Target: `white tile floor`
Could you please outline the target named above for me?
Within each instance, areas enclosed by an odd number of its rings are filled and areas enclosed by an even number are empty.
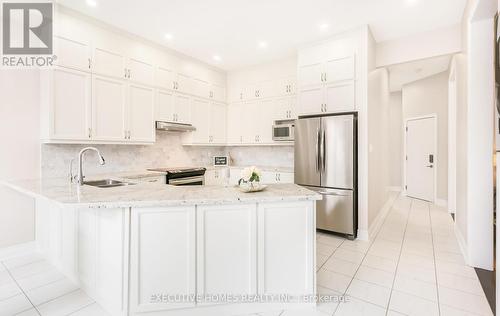
[[[334,302],[319,304],[315,309],[278,311],[271,313],[255,314],[262,316],[270,316],[381,315],[439,315],[443,316],[468,315],[493,315],[473,269],[465,265],[455,238],[452,219],[445,210],[428,203],[402,197],[397,199],[379,231],[372,242],[352,241],[325,234],[317,234],[317,270],[318,294],[346,296],[349,301],[341,303]],[[92,299],[36,254],[24,251],[21,255],[0,253],[0,316],[21,315],[46,315],[103,316],[107,315]]]

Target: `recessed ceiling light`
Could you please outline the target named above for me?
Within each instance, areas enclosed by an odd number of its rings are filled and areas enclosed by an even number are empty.
[[[325,31],[329,29],[330,25],[327,23],[321,23],[320,25],[319,23],[319,28],[321,31]]]
[[[260,41],[258,44],[259,48],[266,48],[268,47],[268,43],[265,41]]]
[[[92,7],[96,7],[97,5],[97,1],[93,0],[86,0],[87,5]]]
[[[172,40],[173,38],[172,34],[168,33],[167,32],[164,36],[166,40]]]
[[[213,57],[213,61],[214,60],[218,62],[221,61],[221,57],[217,55],[214,55]]]

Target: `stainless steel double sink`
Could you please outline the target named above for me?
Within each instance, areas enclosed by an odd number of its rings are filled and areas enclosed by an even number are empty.
[[[122,181],[111,179],[102,179],[104,180],[86,181],[85,180],[84,185],[87,185],[100,188],[107,188],[118,187],[122,186],[135,185],[135,183],[133,183]]]

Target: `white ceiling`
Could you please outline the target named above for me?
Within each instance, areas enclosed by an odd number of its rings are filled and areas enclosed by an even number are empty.
[[[150,0],[146,1],[132,0],[58,0],[59,3],[112,25],[161,44],[180,52],[226,70],[232,70],[293,55],[298,47],[306,43],[323,39],[333,34],[366,24],[370,26],[377,42],[389,40],[458,23],[461,19],[466,0]],[[98,3],[94,8],[88,5],[88,1]],[[267,43],[267,47],[263,48],[258,45],[263,41]],[[165,39],[166,33],[171,34],[172,40]],[[214,60],[216,54],[220,60]]]
[[[450,54],[445,56],[441,56],[397,65],[388,67],[389,73],[389,84],[391,92],[400,91],[404,85],[416,81],[448,70],[451,60]]]

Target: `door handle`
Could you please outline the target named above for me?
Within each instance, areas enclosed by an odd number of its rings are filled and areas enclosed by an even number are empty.
[[[426,167],[430,168],[433,168],[433,165],[429,165]]]
[[[320,154],[321,158],[321,162],[322,162],[321,166],[321,170],[324,172],[326,168],[326,163],[325,154],[326,142],[325,131],[324,129],[322,130],[321,141]]]
[[[317,132],[317,136],[315,149],[316,157],[316,171],[319,172],[320,170],[320,155],[319,151],[320,143],[320,130],[318,127]]]

